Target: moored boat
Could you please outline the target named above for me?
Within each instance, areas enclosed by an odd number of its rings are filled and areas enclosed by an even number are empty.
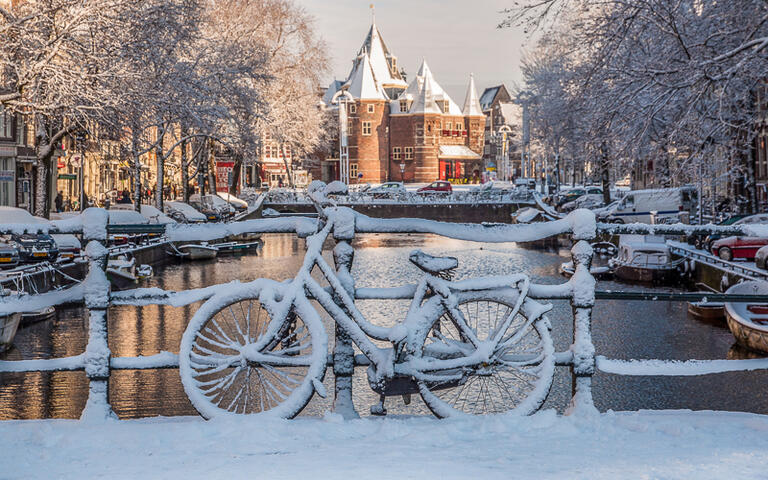
[[[212,259],[216,257],[218,253],[218,248],[205,242],[201,242],[200,244],[186,244],[176,247],[179,252],[186,258],[193,260],[197,260]]]
[[[687,310],[689,315],[701,321],[712,323],[721,323],[725,318],[725,313],[724,304],[720,302],[705,302],[688,302]]]
[[[19,326],[22,314],[14,312],[0,316],[0,353],[7,351],[13,343],[14,338]]]
[[[106,274],[115,290],[121,290],[129,288],[135,285],[138,280],[135,269],[135,259],[124,254],[120,254],[115,258],[109,259],[106,270]]]
[[[669,249],[663,240],[649,236],[645,237],[637,235],[621,235],[618,256],[608,261],[613,270],[615,277],[622,280],[633,282],[656,283],[670,283],[680,278],[678,268],[682,261],[672,261]]]
[[[753,304],[741,302],[725,302],[725,309],[728,326],[735,338],[737,343],[747,348],[762,352],[768,352],[768,304]],[[768,282],[756,281],[748,281],[732,286],[727,290],[725,294],[758,295],[768,295]]]

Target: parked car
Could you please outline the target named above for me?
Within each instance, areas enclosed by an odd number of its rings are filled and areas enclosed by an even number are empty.
[[[207,221],[207,217],[190,205],[180,201],[164,201],[164,210],[167,215],[174,220],[180,223],[203,223]]]
[[[425,194],[434,193],[448,194],[452,193],[452,185],[447,181],[435,181],[430,184],[426,186],[422,187],[417,190],[417,193]]]
[[[238,213],[246,211],[248,208],[248,203],[235,196],[230,194],[227,192],[217,192],[217,195],[230,204],[234,209]]]
[[[756,258],[757,251],[762,247],[768,244],[768,237],[734,236],[729,237],[717,240],[712,243],[711,252],[715,255],[726,261],[730,261],[736,258],[752,259]]]
[[[768,224],[768,214],[757,214],[753,215],[735,215],[728,218],[717,224],[722,226],[735,225],[764,224]],[[709,234],[697,243],[697,247],[704,249],[711,252],[713,243],[724,237],[720,234]]]
[[[755,258],[756,268],[767,269],[766,265],[766,261],[768,258],[768,244],[767,246],[761,247],[756,253]]]
[[[621,199],[611,204],[598,213],[598,219],[603,222],[620,223],[651,223],[651,212],[656,212],[657,221],[662,222],[667,220],[678,221],[680,212],[691,213],[698,201],[698,192],[695,187],[688,186],[675,188],[630,191]]]
[[[514,181],[516,187],[525,188],[533,190],[537,189],[536,188],[536,180],[531,178],[518,178]]]
[[[51,234],[59,251],[59,261],[69,261],[74,260],[74,258],[80,256],[82,246],[81,243],[75,235],[69,234]]]
[[[19,251],[15,244],[11,240],[10,236],[0,237],[0,268],[11,267],[17,266],[20,262],[20,256]]]
[[[190,205],[205,215],[208,221],[223,221],[234,215],[235,211],[233,207],[225,200],[217,195],[205,195],[195,194],[190,196],[189,203]]]
[[[558,209],[562,212],[569,212],[579,208],[592,209],[603,207],[605,205],[602,190],[598,193],[586,193],[573,200],[561,205]],[[588,192],[593,189],[587,189]]]
[[[388,197],[393,195],[406,193],[406,190],[404,186],[403,182],[386,182],[378,186],[369,189],[364,193],[371,194],[376,198]]]
[[[44,261],[54,262],[60,253],[52,236],[45,233],[25,233],[23,234],[12,234],[12,239],[19,251],[20,259],[22,263],[28,263]]]

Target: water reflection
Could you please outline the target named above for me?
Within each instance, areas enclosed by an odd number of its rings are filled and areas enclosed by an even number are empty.
[[[408,253],[416,247],[436,255],[451,255],[460,258],[456,278],[528,272],[537,282],[553,284],[565,281],[557,272],[559,264],[569,259],[568,251],[525,250],[513,244],[478,244],[425,235],[376,235],[364,235],[355,241],[356,252],[353,272],[359,287],[386,287],[416,282],[420,272],[408,262]],[[598,354],[613,358],[709,359],[736,358],[732,334],[721,326],[704,324],[688,316],[685,303],[599,301],[595,309],[593,335]],[[680,408],[714,408],[768,413],[768,399],[760,386],[768,380],[768,373],[748,372],[695,377],[624,377],[599,373],[594,381],[595,397],[599,409]],[[223,256],[213,261],[173,264],[157,269],[156,275],[141,285],[176,290],[198,288],[237,279],[244,282],[263,277],[281,280],[292,278],[302,263],[305,242],[292,235],[266,235],[263,249],[256,255]],[[83,372],[0,374],[0,418],[78,418],[87,398],[88,382]],[[162,351],[178,352],[180,339],[197,306],[174,307],[153,305],[144,307],[118,306],[110,308],[109,344],[114,356],[154,355]],[[194,414],[175,369],[142,371],[114,371],[110,380],[110,401],[121,418]],[[87,338],[87,321],[82,308],[59,309],[56,319],[22,328],[16,338],[15,346],[1,358],[17,360],[75,355],[84,351]],[[392,325],[404,317],[409,301],[360,301],[359,307],[369,320],[381,325]],[[572,316],[569,302],[555,301],[550,315],[556,349],[566,350],[571,340]],[[569,370],[559,367],[551,394],[545,406],[563,411],[571,397]],[[357,368],[353,381],[356,406],[363,415],[378,398],[368,387],[364,368]],[[409,407],[399,398],[387,399],[389,413],[429,414],[417,395]],[[315,396],[303,414],[320,415],[330,408],[331,400]],[[600,281],[600,289],[648,289]],[[332,344],[334,327],[327,315],[322,315]],[[329,370],[324,382],[328,391],[333,392],[333,375]],[[332,262],[330,251],[325,257]]]

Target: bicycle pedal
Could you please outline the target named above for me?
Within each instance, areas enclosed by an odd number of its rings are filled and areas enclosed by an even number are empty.
[[[370,411],[371,415],[378,416],[386,416],[387,414],[387,409],[381,404],[377,404],[370,407]]]

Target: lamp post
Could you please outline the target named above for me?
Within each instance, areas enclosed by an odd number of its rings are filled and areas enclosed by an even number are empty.
[[[500,157],[497,166],[501,171],[501,180],[509,180],[510,174],[510,166],[508,161],[507,150],[508,135],[513,131],[508,125],[502,125],[497,131],[497,138],[501,138]]]
[[[401,163],[399,164],[401,175],[401,180],[403,184],[404,182],[404,173],[406,165],[405,163]]]
[[[347,104],[355,101],[353,96],[347,90],[340,90],[332,97],[331,104],[338,106],[339,124],[339,141],[340,155],[339,159],[340,167],[339,169],[340,179],[344,184],[349,184],[349,159],[348,140],[347,117]]]

